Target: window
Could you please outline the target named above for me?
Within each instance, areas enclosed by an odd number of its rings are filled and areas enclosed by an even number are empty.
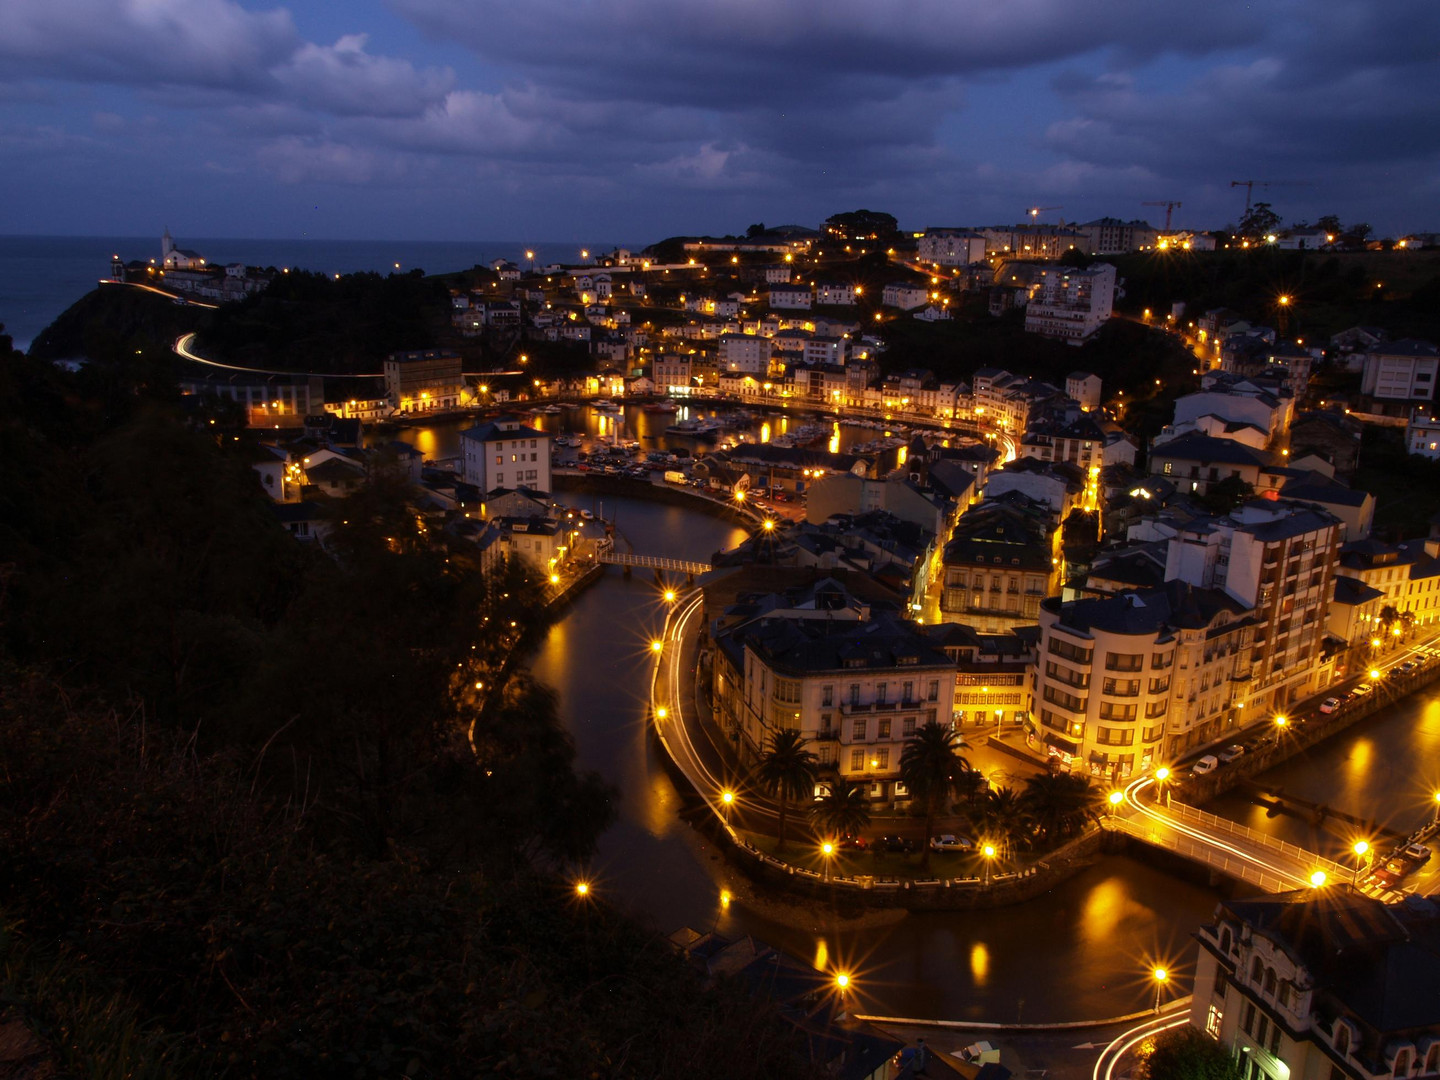
[[[1133,721],[1137,715],[1137,706],[1133,704],[1127,705],[1118,705],[1102,700],[1099,718],[1107,720]]]
[[[495,465],[499,466],[503,464],[503,455],[497,454],[495,460]]]
[[[881,719],[877,722],[877,739],[886,740],[890,739],[891,729],[891,721],[889,718]]]
[[[930,680],[927,687],[927,700],[931,702],[937,701],[939,696],[939,680]]]
[[[1262,1046],[1266,1044],[1269,1033],[1270,1021],[1267,1016],[1261,1015],[1258,1020],[1255,1038],[1258,1044]]]
[[[908,739],[915,734],[916,722],[915,718],[911,717],[907,717],[902,720],[902,733],[904,737]]]
[[[864,749],[852,749],[850,772],[864,772],[866,764],[866,757]]]
[[[1228,973],[1222,968],[1217,968],[1213,993],[1223,1001],[1227,992],[1229,983]],[[1225,944],[1224,938],[1221,944]],[[1225,935],[1228,937],[1228,930]]]
[[[1127,680],[1123,679],[1105,678],[1103,685],[1103,693],[1116,696],[1138,696],[1140,689],[1140,680],[1136,679]]]
[[[1264,985],[1264,992],[1267,996],[1274,997],[1277,989],[1277,972],[1272,968],[1266,970]]]
[[[1085,648],[1057,637],[1051,637],[1048,646],[1048,652],[1079,664],[1088,664],[1093,656],[1093,649]]]
[[[864,741],[867,736],[867,721],[863,718],[859,718],[852,721],[852,742],[857,742]]]
[[[1145,714],[1147,719],[1155,719],[1165,716],[1168,710],[1168,701],[1157,701],[1147,702]]]
[[[1085,708],[1085,700],[1065,692],[1053,686],[1047,685],[1043,693],[1044,700],[1074,712],[1082,712]]]
[[[902,702],[909,704],[914,700],[913,695],[913,690],[914,686],[913,682],[907,681],[903,683],[902,692]]]
[[[1281,1028],[1278,1021],[1273,1025],[1269,1046],[1269,1050],[1271,1054],[1277,1056],[1280,1054],[1282,1034]]]
[[[1211,1037],[1219,1039],[1223,1020],[1223,1010],[1211,1003],[1208,1010],[1205,1030]]]
[[[1106,669],[1112,671],[1140,671],[1143,666],[1144,658],[1142,654],[1123,654],[1108,652],[1106,656]]]
[[[822,688],[822,706],[829,707],[833,705],[833,686],[827,685]]]
[[[1247,1035],[1253,1034],[1256,1012],[1256,1008],[1253,1002],[1247,1002],[1245,1008],[1242,1025],[1243,1029]]]
[[[872,751],[871,762],[872,768],[880,770],[884,770],[888,769],[889,754],[889,748],[880,748]]]
[[[860,704],[860,686],[857,684],[850,684],[849,689],[849,698],[851,706]]]
[[[1077,688],[1087,688],[1089,684],[1089,673],[1080,672],[1052,661],[1047,661],[1045,672],[1047,677]]]
[[[1149,693],[1154,694],[1162,694],[1168,692],[1170,684],[1170,678],[1167,676],[1162,678],[1153,678],[1149,680]]]
[[[1251,969],[1250,982],[1253,986],[1260,987],[1264,969],[1262,962],[1258,956],[1254,958]]]
[[[888,684],[884,682],[879,682],[876,688],[876,700],[877,704],[882,704],[886,703],[888,694]]]
[[[1411,1050],[1407,1047],[1401,1049],[1397,1052],[1392,1073],[1395,1078],[1408,1076],[1411,1057]]]

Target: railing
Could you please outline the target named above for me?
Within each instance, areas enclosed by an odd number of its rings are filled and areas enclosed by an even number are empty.
[[[705,574],[713,568],[710,564],[662,557],[621,553],[610,549],[602,549],[598,556],[598,561],[607,564],[658,569],[690,574]]]
[[[1183,803],[1173,802],[1167,806],[1167,810],[1184,820],[1192,821],[1228,835],[1239,837],[1269,850],[1281,853],[1314,870],[1323,870],[1331,880],[1353,874],[1354,868],[1341,865],[1301,847]]]
[[[1246,859],[1216,850],[1212,845],[1171,829],[1159,830],[1151,823],[1118,817],[1114,822],[1116,828],[1139,839],[1216,868],[1227,874],[1270,892],[1282,892],[1294,890],[1296,883],[1263,869]]]

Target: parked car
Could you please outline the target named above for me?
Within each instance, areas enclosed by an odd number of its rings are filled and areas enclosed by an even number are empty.
[[[1197,760],[1190,769],[1193,776],[1203,776],[1215,770],[1219,763],[1218,758],[1213,755],[1205,755]]]
[[[1352,692],[1355,696],[1362,696],[1371,693],[1373,689],[1370,683],[1361,683],[1354,688]]]
[[[1340,699],[1336,697],[1331,697],[1324,700],[1320,705],[1318,711],[1323,714],[1329,714],[1333,713],[1339,708],[1342,703]]]
[[[1228,763],[1233,761],[1244,755],[1246,748],[1240,744],[1231,744],[1218,752],[1218,760],[1223,763]]]
[[[1431,856],[1431,849],[1425,845],[1416,842],[1405,845],[1397,854],[1401,857],[1411,860],[1418,864],[1424,864]]]
[[[837,841],[836,846],[842,850],[864,850],[868,847],[868,843],[862,836],[852,835],[844,835]]]
[[[1399,665],[1395,670],[1401,674],[1409,674],[1415,671],[1418,666],[1414,661],[1405,661]]]
[[[874,849],[892,853],[914,853],[918,848],[917,842],[911,838],[905,838],[895,835],[883,835],[877,839]]]
[[[932,851],[940,852],[953,851],[961,851],[973,849],[975,843],[970,838],[951,834],[941,834],[931,838],[929,846]]]

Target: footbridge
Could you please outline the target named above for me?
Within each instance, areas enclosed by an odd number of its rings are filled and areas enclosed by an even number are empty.
[[[1148,777],[1134,781],[1124,791],[1124,800],[1107,820],[1107,826],[1144,842],[1173,852],[1270,893],[1275,893],[1353,881],[1355,870],[1302,848],[1174,800]]]
[[[620,552],[615,549],[611,541],[600,544],[597,554],[597,561],[603,564],[624,566],[627,573],[633,568],[653,569],[657,572],[670,572],[693,577],[707,573],[713,569],[712,565],[707,563],[663,557]]]

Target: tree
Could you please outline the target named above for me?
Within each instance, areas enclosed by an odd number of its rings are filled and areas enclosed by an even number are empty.
[[[1241,220],[1238,230],[1241,236],[1252,240],[1261,239],[1274,233],[1281,223],[1282,218],[1274,212],[1269,202],[1257,202],[1249,209]]]
[[[1338,238],[1343,234],[1343,228],[1339,216],[1331,214],[1322,216],[1315,222],[1315,228],[1324,230],[1327,236]]]
[[[758,222],[750,225],[747,229],[746,236],[752,239],[764,234],[766,230],[766,225],[762,222]]]
[[[1195,500],[1216,515],[1223,515],[1254,495],[1254,487],[1238,476],[1231,476],[1210,485],[1204,495]]]
[[[1144,1061],[1144,1073],[1146,1080],[1241,1080],[1242,1072],[1236,1061],[1227,1048],[1195,1028],[1187,1025],[1165,1032],[1155,1038],[1152,1051]]]
[[[970,768],[968,761],[959,752],[965,745],[963,737],[950,726],[931,720],[918,729],[905,743],[901,754],[900,775],[914,798],[921,800],[925,808],[925,856],[927,860],[934,817],[954,789],[958,774]]]
[[[1033,820],[1029,807],[1021,793],[1012,788],[1003,786],[989,790],[967,816],[979,832],[1002,850],[1013,851],[1028,845],[1033,829]]]
[[[831,783],[829,793],[816,802],[810,812],[812,819],[819,828],[829,835],[842,837],[855,835],[870,825],[871,817],[868,800],[862,787],[851,782],[845,778],[837,776]]]
[[[814,754],[805,748],[805,738],[798,729],[786,728],[773,732],[769,746],[762,754],[754,772],[754,777],[760,788],[778,800],[778,848],[783,850],[785,846],[788,805],[791,799],[803,799],[813,793],[818,763]]]
[[[1372,230],[1370,224],[1361,222],[1350,226],[1340,238],[1346,248],[1360,248],[1364,246]]]
[[[1041,843],[1050,846],[1079,833],[1088,821],[1098,818],[1104,797],[1088,777],[1062,773],[1047,773],[1027,778],[1022,800],[1035,823]]]

